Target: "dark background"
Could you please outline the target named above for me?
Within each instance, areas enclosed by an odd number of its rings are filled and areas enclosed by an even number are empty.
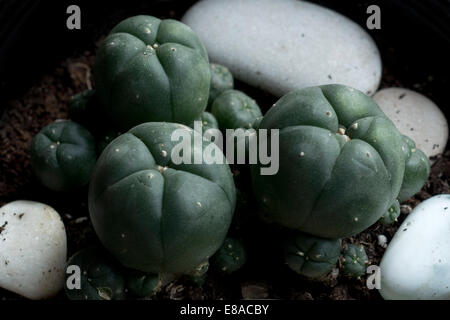
[[[180,17],[196,0],[142,0],[108,1],[61,0],[57,1],[41,0],[0,0],[0,113],[8,99],[17,98],[45,72],[51,71],[63,58],[86,49],[92,49],[96,40],[123,18],[137,14],[148,14],[158,16],[172,8]],[[389,73],[402,79],[402,83],[413,88],[418,86],[448,113],[446,93],[449,89],[450,25],[450,0],[382,0],[366,1],[348,0],[344,1],[322,0],[312,0],[315,2],[333,9],[347,16],[366,29],[367,7],[371,4],[378,4],[381,9],[381,30],[368,30],[376,42],[381,52],[384,66],[389,68]],[[81,9],[82,30],[67,30],[66,25],[66,9],[71,4],[78,4]]]

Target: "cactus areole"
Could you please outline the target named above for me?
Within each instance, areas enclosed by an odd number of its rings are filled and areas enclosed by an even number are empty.
[[[125,266],[145,272],[183,274],[190,272],[212,256],[221,246],[230,225],[236,202],[235,187],[230,169],[224,158],[223,164],[175,164],[172,160],[172,151],[179,142],[170,140],[172,134],[177,128],[190,135],[199,134],[187,126],[171,123],[154,123],[142,124],[119,136],[108,145],[100,156],[93,174],[89,190],[89,209],[92,222],[98,237],[107,249]],[[213,143],[203,140],[203,145],[192,144],[191,156],[208,147],[213,148],[224,157],[219,148]]]
[[[418,192],[426,180],[429,173],[429,161],[425,155],[402,136],[393,124],[370,97],[355,89],[340,85],[326,85],[296,90],[282,97],[266,114],[260,124],[260,129],[279,129],[279,170],[276,175],[268,176],[260,175],[259,165],[253,165],[252,170],[253,187],[266,218],[284,226],[322,237],[337,238],[348,236],[361,232],[377,221],[389,208],[401,193],[402,200]]]
[[[97,93],[106,115],[121,129],[126,130],[141,123],[151,121],[164,121],[188,124],[198,118],[205,109],[209,98],[210,76],[208,57],[205,49],[198,37],[189,27],[178,21],[169,19],[163,20],[150,16],[141,15],[129,18],[119,23],[104,40],[96,57],[94,72]]]

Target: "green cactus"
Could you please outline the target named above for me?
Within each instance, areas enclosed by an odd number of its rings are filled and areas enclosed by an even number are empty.
[[[201,139],[202,145],[194,143],[195,135],[200,135],[190,128],[181,124],[152,122],[139,125],[117,138],[107,146],[99,158],[91,180],[89,191],[89,211],[94,228],[99,238],[107,249],[125,266],[145,272],[156,273],[186,274],[213,255],[221,246],[230,225],[236,202],[235,188],[232,174],[219,148],[212,143]],[[194,163],[194,154],[201,154],[207,148],[212,149],[216,154],[221,156],[222,163]],[[172,140],[172,135],[175,131],[184,134],[192,141],[190,151],[182,150],[177,153],[174,148],[179,146],[180,142]],[[173,160],[173,155],[180,155],[181,152],[193,164]]]
[[[80,251],[76,253],[68,260],[65,274],[66,278],[64,287],[67,297],[72,300],[120,300],[125,298],[125,282],[122,269],[102,248],[92,247]],[[69,288],[68,284],[73,284],[72,279],[74,275],[69,268],[71,266],[76,266],[80,268],[81,273],[80,284],[80,288]]]
[[[262,209],[271,220],[283,226],[326,238],[339,238],[356,234],[364,230],[381,218],[398,197],[400,192],[415,190],[425,182],[429,166],[427,159],[420,157],[419,163],[413,164],[405,155],[403,137],[392,123],[370,97],[355,89],[341,85],[327,85],[296,90],[282,97],[266,114],[260,124],[260,129],[279,129],[279,171],[274,175],[260,175],[261,164],[252,166],[252,177],[255,194]],[[409,175],[415,170],[404,168],[410,166],[420,169],[421,175]],[[416,149],[414,154],[421,154]]]
[[[396,222],[400,214],[400,205],[398,200],[395,200],[393,204],[391,206],[383,215],[380,219],[380,222],[385,225],[388,225],[393,223]]]
[[[208,105],[211,106],[214,101],[219,95],[225,91],[233,89],[234,85],[234,80],[232,75],[228,68],[224,66],[217,64],[211,63],[210,65],[211,83],[209,95]]]
[[[204,133],[209,129],[219,129],[218,123],[216,117],[215,119],[214,115],[209,112],[203,112],[200,117],[195,120],[196,121],[200,121],[201,123],[201,128],[203,133]],[[194,122],[192,122],[189,126],[194,129]]]
[[[358,278],[365,274],[367,266],[369,262],[367,255],[363,246],[359,245],[352,244],[348,244],[343,253],[342,263],[343,269],[343,273],[348,276],[354,278]]]
[[[219,95],[214,101],[212,105],[212,113],[216,118],[219,124],[219,128],[222,130],[229,129],[234,129],[241,128],[248,129],[252,128],[253,124],[258,118],[262,117],[261,111],[257,103],[243,92],[236,90],[228,90]]]
[[[118,129],[125,130],[144,122],[174,122],[188,124],[200,116],[205,109],[208,101],[210,82],[210,74],[208,57],[205,49],[197,35],[187,26],[181,22],[169,19],[163,20],[150,16],[141,15],[129,18],[121,22],[110,32],[101,45],[97,54],[94,68],[94,72],[97,94],[103,108],[105,116],[109,117]]]
[[[326,276],[335,266],[339,258],[341,248],[340,239],[325,239],[298,232],[287,235],[284,244],[284,255],[285,261],[290,268],[297,273],[311,279],[318,279]]]
[[[54,191],[69,191],[84,186],[88,183],[96,162],[95,141],[91,134],[83,126],[71,121],[57,121],[45,127],[33,138],[30,152],[32,169],[35,175],[41,184]]]
[[[139,297],[150,297],[157,293],[161,288],[162,283],[159,275],[155,274],[146,273],[131,269],[126,272],[125,280],[126,278],[126,287],[132,295]]]
[[[405,201],[411,197],[416,193],[421,190],[424,183],[427,179],[430,173],[430,166],[428,158],[421,150],[416,148],[414,141],[404,135],[402,136],[403,142],[402,150],[404,150],[406,158],[405,175],[404,173],[403,183],[400,191],[398,197],[400,203]]]
[[[211,259],[211,267],[220,272],[226,274],[230,274],[238,270],[245,264],[247,255],[244,247],[240,241],[236,239],[232,238],[226,238],[220,249],[217,252]]]
[[[81,124],[85,124],[89,117],[90,118],[89,114],[91,111],[90,105],[95,94],[95,90],[85,90],[85,91],[75,94],[68,103],[68,112],[69,116],[72,120],[77,122]]]

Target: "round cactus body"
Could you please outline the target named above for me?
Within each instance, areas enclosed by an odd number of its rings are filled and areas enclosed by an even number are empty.
[[[312,279],[317,279],[326,276],[335,266],[339,258],[341,248],[340,239],[325,239],[301,233],[296,233],[294,234],[290,234],[286,239],[284,245],[284,253],[285,261],[292,270],[299,274]]]
[[[355,89],[340,85],[326,85],[293,91],[282,97],[267,113],[261,122],[259,129],[279,129],[279,171],[273,175],[260,175],[261,165],[252,166],[252,175],[253,185],[259,202],[267,218],[284,226],[322,237],[331,238],[340,238],[361,232],[377,221],[397,198],[404,180],[406,156],[402,148],[404,144],[401,134],[370,97]],[[415,180],[417,184],[424,183],[424,176]]]
[[[208,105],[211,105],[218,96],[225,91],[233,89],[234,85],[234,80],[232,75],[228,68],[219,64],[211,63],[210,65],[211,83],[209,95]]]
[[[263,117],[261,111],[255,100],[254,100],[241,91],[235,90],[229,90],[224,92],[214,100],[211,111],[217,119],[221,130],[242,128],[249,129],[253,127],[253,124],[258,118]]]
[[[65,285],[65,292],[69,299],[74,300],[120,300],[125,298],[125,281],[122,275],[123,270],[102,248],[92,247],[80,251],[76,253],[68,260]],[[79,267],[80,273],[80,288],[72,287],[76,281],[76,276],[71,266]]]
[[[33,138],[31,148],[31,163],[34,174],[43,185],[52,190],[57,191],[69,191],[84,186],[88,183],[96,162],[95,141],[91,134],[83,126],[71,121],[59,121],[51,124],[45,127]]]
[[[358,278],[365,274],[367,266],[369,262],[367,255],[363,246],[359,245],[352,244],[348,244],[345,250],[344,249],[342,262],[344,274],[351,277]]]
[[[98,97],[107,116],[111,119],[118,128],[125,130],[144,122],[152,122],[165,121],[189,124],[205,110],[209,98],[210,76],[208,57],[205,49],[198,37],[190,28],[181,22],[169,19],[163,20],[150,16],[141,15],[129,18],[119,23],[104,40],[97,54],[94,69],[94,75]]]
[[[223,244],[216,254],[212,257],[211,262],[211,266],[216,270],[223,273],[229,274],[234,272],[238,270],[245,264],[246,260],[246,251],[244,247],[240,241],[236,239],[232,238],[226,238]]]
[[[106,147],[99,159],[90,184],[89,195],[89,209],[92,222],[98,236],[106,248],[125,266],[145,272],[156,273],[186,274],[213,255],[217,251],[224,240],[230,224],[236,201],[235,188],[232,174],[219,148],[213,143],[203,140],[199,134],[187,126],[171,123],[145,123],[134,128],[118,137]],[[222,163],[194,163],[194,154],[198,155],[208,150],[220,156]],[[190,148],[171,151],[180,146],[181,140],[172,141],[172,134],[176,132],[191,142]],[[175,161],[173,156],[182,154],[183,158]],[[195,138],[199,138],[200,144],[195,143]],[[177,162],[184,159],[189,161]]]

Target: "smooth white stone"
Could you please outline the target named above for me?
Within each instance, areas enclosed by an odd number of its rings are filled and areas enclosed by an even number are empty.
[[[44,299],[56,295],[63,285],[67,251],[66,234],[65,228],[59,215],[53,208],[41,203],[29,201],[19,200],[7,204],[0,208],[0,287],[31,299]]]
[[[305,1],[287,0],[205,0],[197,3],[187,11],[182,21],[191,27],[199,36],[203,42],[212,61],[227,66],[236,78],[274,94],[279,97],[292,90],[305,87],[335,83],[344,84],[358,89],[370,95],[374,93],[378,87],[381,76],[381,61],[378,49],[368,33],[358,25],[340,14],[328,9]]]
[[[437,195],[423,202],[412,211],[401,225],[388,247],[383,257],[380,265],[381,275],[381,287],[380,292],[384,299],[450,299],[450,195]]]
[[[379,91],[372,97],[384,112],[395,124],[400,132],[408,136],[415,141],[417,147],[420,149],[429,157],[442,153],[445,149],[448,137],[448,124],[445,116],[435,103],[426,97],[416,92],[407,89],[399,88],[387,88]]]

